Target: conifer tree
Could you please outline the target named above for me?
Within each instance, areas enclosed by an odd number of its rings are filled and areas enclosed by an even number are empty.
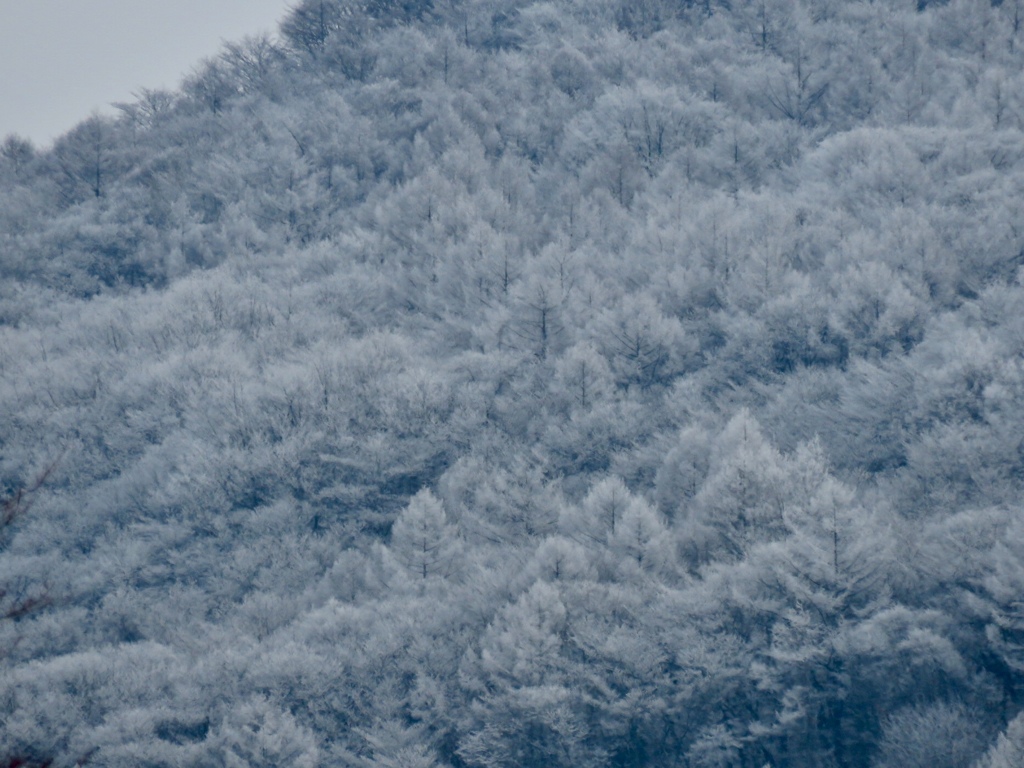
[[[394,557],[414,580],[426,580],[433,577],[447,577],[454,570],[460,546],[456,527],[448,523],[442,502],[427,488],[415,495],[393,525],[390,550]]]

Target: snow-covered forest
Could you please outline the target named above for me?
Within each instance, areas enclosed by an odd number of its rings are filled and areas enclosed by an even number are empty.
[[[142,90],[112,118],[93,116],[46,148],[11,135],[0,146],[0,766],[260,766],[394,768],[1021,768],[1024,758],[1024,0],[305,0],[285,9],[277,34],[228,43],[172,91]]]

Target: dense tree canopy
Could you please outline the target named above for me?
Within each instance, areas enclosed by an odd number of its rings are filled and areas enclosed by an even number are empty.
[[[143,90],[114,117],[91,117],[46,148],[12,135],[0,143],[0,765],[209,766],[617,766],[869,768],[887,766],[1015,767],[1024,748],[1024,493],[1024,54],[1020,1],[550,0],[303,0],[283,10],[278,35],[228,43],[171,91]]]

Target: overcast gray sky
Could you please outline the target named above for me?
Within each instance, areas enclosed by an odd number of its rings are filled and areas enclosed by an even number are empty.
[[[96,110],[110,111],[110,102],[130,101],[132,92],[140,88],[177,87],[182,77],[201,59],[218,53],[222,40],[237,40],[247,34],[276,31],[276,24],[286,11],[289,0],[0,0],[0,138],[14,132],[45,145]]]

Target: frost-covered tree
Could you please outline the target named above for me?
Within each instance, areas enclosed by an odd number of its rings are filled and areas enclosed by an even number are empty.
[[[565,509],[559,524],[567,535],[587,547],[605,545],[616,533],[617,529],[621,526],[626,510],[634,500],[632,495],[620,477],[608,477],[595,484],[578,507]]]
[[[571,680],[567,678],[567,661],[561,655],[566,639],[566,609],[556,584],[538,581],[513,604],[506,606],[483,635],[479,652],[462,674],[479,697],[469,709],[458,753],[468,764],[476,766],[510,766],[542,763],[547,765],[570,766],[602,760],[601,750],[588,739],[590,729],[575,703]]]
[[[1004,732],[1000,734],[996,741],[985,754],[985,755],[973,764],[973,768],[1011,768],[1022,763],[1024,759],[1024,717],[1018,715],[1009,724]]]
[[[125,165],[114,122],[99,116],[93,116],[62,137],[54,147],[53,160],[59,172],[59,183],[63,201],[68,205],[102,197],[109,193],[119,173],[123,172]]]
[[[448,523],[443,504],[430,490],[424,489],[415,495],[396,520],[392,528],[389,551],[413,580],[420,581],[452,575],[458,567],[460,543],[456,527]]]
[[[662,575],[672,566],[674,557],[673,542],[668,533],[667,527],[657,511],[643,499],[633,499],[626,507],[609,543],[609,549],[613,558],[618,559],[620,572],[625,579],[631,573]]]
[[[4,138],[0,146],[0,156],[3,160],[5,171],[12,173],[16,180],[27,172],[29,164],[36,157],[36,149],[30,140],[15,134],[11,134]]]
[[[947,702],[940,701],[931,704],[912,706],[896,712],[886,721],[878,755],[871,765],[881,768],[888,766],[940,766],[944,768],[970,768],[983,751],[987,741],[985,731],[962,702]]]
[[[785,534],[784,515],[787,477],[784,459],[762,433],[760,426],[748,411],[744,410],[730,420],[711,449],[708,473],[689,510],[689,516],[684,525],[684,536],[691,537],[705,553],[701,557],[721,557],[742,558],[753,544],[780,538]]]
[[[266,701],[255,700],[241,705],[232,711],[218,730],[214,738],[223,757],[225,765],[234,768],[245,766],[268,766],[286,764],[304,768],[312,768],[320,763],[321,751],[313,733],[299,724],[291,714],[279,711]]]

